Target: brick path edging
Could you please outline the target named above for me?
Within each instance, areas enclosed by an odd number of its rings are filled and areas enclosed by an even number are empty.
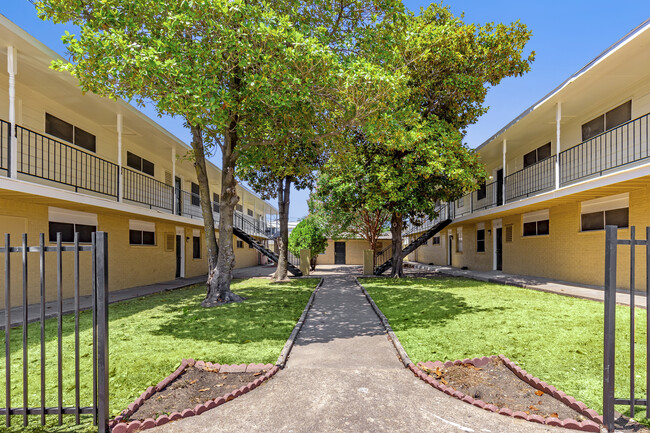
[[[269,364],[255,364],[223,365],[189,359],[183,359],[179,367],[172,373],[155,386],[151,386],[145,391],[119,415],[109,422],[109,428],[112,433],[130,433],[144,430],[163,425],[169,422],[201,414],[256,388],[277,373],[280,367]],[[197,405],[193,408],[184,409],[180,412],[174,412],[169,415],[161,415],[157,419],[149,418],[142,421],[138,420],[129,422],[124,420],[134,413],[145,401],[164,389],[184,371],[189,365],[198,368],[208,368],[215,372],[224,373],[255,372],[266,371],[266,373],[254,381],[239,388],[225,395]]]
[[[589,408],[583,403],[528,373],[502,354],[496,356],[441,362],[441,361],[420,363],[417,366],[411,363],[408,367],[417,377],[448,395],[485,410],[508,416],[542,424],[589,432],[600,432],[600,425],[602,425],[602,417],[594,410]],[[447,367],[455,365],[469,364],[479,367],[486,365],[492,360],[497,358],[502,360],[504,364],[519,378],[534,388],[544,392],[589,419],[580,422],[569,418],[562,420],[554,417],[544,418],[540,415],[530,414],[520,411],[513,411],[507,408],[500,409],[496,406],[474,398],[440,382],[424,372],[421,367],[431,369]]]

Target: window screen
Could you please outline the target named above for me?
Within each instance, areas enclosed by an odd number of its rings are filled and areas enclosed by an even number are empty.
[[[240,212],[243,212],[243,206],[238,204],[237,206],[236,204],[236,210]]]
[[[617,209],[605,211],[605,225],[615,225],[620,228],[624,228],[629,226],[629,208],[623,208],[621,209]]]
[[[127,166],[147,174],[154,176],[155,171],[153,163],[133,153],[127,151]]]
[[[631,101],[629,101],[607,112],[605,116],[606,130],[612,129],[618,126],[631,120]]]
[[[200,259],[201,257],[201,247],[200,236],[193,236],[193,258],[196,259]]]
[[[219,213],[220,212],[219,207],[219,195],[215,193],[213,193],[213,211],[217,213]]]
[[[435,236],[433,239],[432,244],[435,245],[439,245],[440,243],[440,238],[441,240],[440,236]]]
[[[79,128],[74,127],[74,143],[78,146],[93,152],[97,151],[96,150],[96,137],[93,135]]]
[[[486,192],[486,183],[482,183],[480,187],[477,191],[477,200],[481,200],[486,198],[487,193]]]
[[[247,209],[247,213],[249,217],[250,216],[253,217],[254,215],[254,214],[253,210],[249,209]]]
[[[582,141],[590,140],[589,139],[604,132],[604,115],[602,115],[582,125]]]
[[[602,211],[600,212],[586,213],[581,215],[581,223],[582,231],[599,230],[604,230],[604,216]]]
[[[155,245],[155,233],[150,231],[136,230],[129,230],[129,243],[132,245]]]
[[[552,152],[551,151],[551,144],[550,142],[524,155],[524,168],[534,164],[550,157]]]
[[[72,143],[74,142],[74,127],[73,125],[47,113],[46,114],[46,126],[45,131],[49,134],[56,137],[69,142]]]
[[[523,224],[523,236],[528,236],[549,235],[549,226],[550,228],[549,220],[539,220],[541,221],[528,222]]]
[[[485,231],[484,229],[481,229],[477,230],[477,252],[485,252]]]
[[[50,242],[57,242],[57,233],[62,232],[62,242],[74,242],[74,233],[79,232],[79,242],[86,243],[92,242],[92,233],[96,231],[96,226],[69,223],[49,222],[49,238]]]
[[[200,206],[200,192],[198,184],[192,182],[191,185],[191,191],[192,195],[191,200],[192,205],[196,206]]]
[[[236,247],[239,248],[243,248],[243,241],[239,240],[237,241],[236,242]]]

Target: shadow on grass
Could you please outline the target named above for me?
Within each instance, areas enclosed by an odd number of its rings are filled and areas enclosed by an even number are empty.
[[[471,305],[466,301],[464,296],[451,292],[449,279],[439,280],[437,278],[425,279],[427,285],[423,285],[423,279],[402,278],[397,280],[388,278],[374,279],[359,279],[362,285],[368,284],[372,286],[371,295],[394,329],[407,330],[411,328],[430,328],[432,332],[438,327],[442,326],[460,317],[481,313],[500,312],[507,313],[511,308],[503,306],[497,306],[487,307]],[[481,285],[475,281],[459,278],[454,287],[462,284],[466,286]]]

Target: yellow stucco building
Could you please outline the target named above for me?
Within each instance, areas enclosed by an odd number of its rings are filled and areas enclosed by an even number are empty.
[[[12,246],[21,245],[21,233],[28,233],[28,245],[38,245],[40,233],[44,233],[46,245],[54,245],[57,232],[61,232],[64,243],[70,243],[74,232],[79,232],[81,243],[88,243],[92,231],[106,231],[109,237],[109,286],[111,290],[206,274],[207,262],[198,187],[193,164],[184,157],[189,147],[128,103],[82,93],[73,76],[49,69],[50,62],[59,56],[0,14],[0,102],[0,148],[0,234],[10,233]],[[277,209],[243,187],[238,187],[239,202],[235,218],[245,223],[256,240],[265,243],[276,233]],[[257,265],[267,259],[239,239],[235,239],[236,268]],[[221,171],[210,163],[208,168],[215,219],[219,217],[217,205],[221,188]],[[15,259],[12,271],[12,305],[20,304],[22,284],[20,263]],[[29,298],[36,302],[39,296],[38,264],[30,266]],[[72,278],[64,280],[64,298],[72,295]],[[90,293],[89,281],[82,281],[82,295]],[[55,260],[46,261],[48,273],[55,272]],[[57,296],[49,288],[54,282],[50,277],[48,285],[48,301]],[[65,258],[64,269],[69,269],[70,256]],[[16,129],[15,139],[10,136],[13,123]],[[82,258],[82,266],[89,266],[87,258]],[[0,293],[0,305],[4,305],[4,295]]]
[[[645,227],[650,224],[650,21],[646,20],[477,148],[491,179],[478,190],[452,203],[443,205],[438,220],[450,217],[453,222],[412,254],[408,259],[427,264],[447,265],[485,271],[501,269],[504,273],[544,277],[593,285],[602,285],[604,280],[604,225],[618,225],[620,238],[629,238],[629,227],[637,226],[637,237],[645,239]],[[626,288],[629,283],[629,265],[619,267],[619,285]],[[645,281],[645,264],[637,259],[637,281]],[[415,229],[409,235],[413,238],[431,224]],[[620,254],[621,265],[630,259],[627,251]]]

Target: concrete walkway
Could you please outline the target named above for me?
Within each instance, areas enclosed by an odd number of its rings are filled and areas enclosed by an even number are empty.
[[[158,432],[425,432],[562,432],[562,429],[535,424],[485,411],[450,397],[434,389],[417,378],[401,364],[378,318],[351,276],[333,275],[327,277],[317,296],[288,360],[286,368],[261,387],[202,415],[181,420],[156,428]]]
[[[600,286],[594,286],[555,280],[548,278],[506,274],[500,271],[482,271],[466,270],[445,266],[427,265],[414,262],[405,262],[416,271],[425,271],[433,273],[458,277],[464,277],[487,282],[510,285],[574,297],[600,301],[604,301],[604,288]],[[617,303],[623,305],[630,305],[630,293],[626,290],[617,290]],[[635,305],[639,308],[646,308],[646,293],[637,290],[635,294]],[[407,275],[414,273],[407,271]],[[645,284],[641,280],[639,284]]]

